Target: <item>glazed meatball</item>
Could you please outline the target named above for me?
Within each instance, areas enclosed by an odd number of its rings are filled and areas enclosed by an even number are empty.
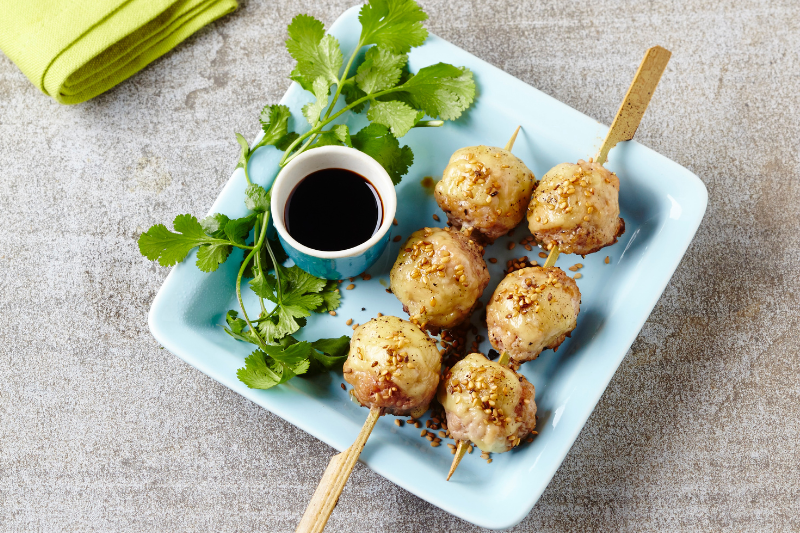
[[[581,296],[575,281],[558,267],[527,267],[508,274],[497,287],[487,307],[487,319],[488,335],[491,345],[500,352],[506,352],[514,362],[522,362],[534,359],[546,348],[557,349],[567,336],[574,330],[579,312]]]
[[[509,368],[489,360],[480,353],[472,353],[452,367],[445,376],[439,388],[438,398],[446,412],[447,426],[451,436],[457,440],[470,441],[484,452],[503,453],[513,448],[535,428],[536,418],[535,390],[532,384]]]
[[[393,316],[382,316],[355,328],[350,345],[350,351],[343,368],[344,379],[352,385],[355,398],[364,406],[382,408],[389,414],[406,416],[412,413],[418,416],[425,412],[437,389],[441,368],[441,357],[433,340],[417,326],[409,322]]]
[[[482,257],[483,249],[473,240],[457,230],[450,228],[424,228],[412,234],[401,250],[390,274],[391,290],[401,302],[412,321],[435,334],[441,330],[459,325],[468,318],[489,281],[488,269]]]
[[[435,197],[438,204],[447,215],[449,223],[454,227],[475,230],[488,244],[518,225],[523,220],[535,183],[535,177],[522,161],[505,149],[486,146],[475,146],[458,149],[451,157],[441,179],[435,187]]]
[[[565,163],[558,165],[547,172],[537,186],[531,199],[527,216],[530,230],[539,242],[544,244],[548,249],[557,244],[561,253],[586,255],[597,251],[606,246],[613,245],[624,232],[624,220],[619,217],[619,178],[601,165],[580,160],[577,164]]]

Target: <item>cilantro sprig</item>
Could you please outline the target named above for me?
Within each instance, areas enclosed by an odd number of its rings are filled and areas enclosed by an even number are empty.
[[[311,342],[294,339],[312,313],[335,311],[341,300],[337,282],[314,277],[296,266],[285,266],[286,256],[279,243],[267,238],[271,202],[270,191],[251,181],[248,165],[255,152],[270,145],[283,152],[281,167],[308,149],[329,145],[349,146],[374,157],[386,170],[397,185],[414,161],[413,151],[397,141],[415,127],[441,126],[444,120],[456,120],[472,103],[476,94],[473,76],[467,68],[439,63],[409,72],[407,53],[424,42],[429,34],[422,24],[428,18],[414,0],[371,0],[358,12],[362,29],[358,42],[346,62],[336,37],[325,33],[323,23],[308,15],[297,15],[288,26],[287,50],[297,63],[289,76],[315,98],[301,109],[309,128],[300,134],[289,130],[291,112],[285,105],[266,105],[259,117],[264,136],[252,147],[240,133],[235,134],[241,149],[237,166],[243,168],[247,184],[244,201],[251,214],[234,220],[218,212],[199,221],[193,215],[178,215],[173,222],[174,231],[159,223],[139,236],[140,253],[166,267],[182,262],[193,249],[198,248],[196,266],[203,272],[213,272],[230,257],[235,247],[244,251],[235,286],[240,310],[227,312],[224,330],[233,338],[256,346],[236,375],[250,388],[269,389],[296,376],[340,368],[348,352],[349,336]],[[369,125],[352,134],[346,124],[334,123],[347,112],[361,113],[365,110]],[[245,279],[250,279],[247,287],[258,297],[259,313],[248,313],[243,301],[242,288]],[[360,64],[354,65],[363,47],[368,47]],[[333,112],[344,95],[345,105]]]

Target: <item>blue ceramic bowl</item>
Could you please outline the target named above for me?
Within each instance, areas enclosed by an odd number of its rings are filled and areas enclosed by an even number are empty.
[[[329,279],[343,279],[359,275],[372,265],[384,251],[390,239],[390,229],[396,213],[397,201],[394,184],[382,165],[370,156],[352,148],[332,145],[313,149],[303,153],[288,163],[279,174],[272,189],[271,217],[281,243],[290,258],[302,269],[318,277]],[[292,192],[299,182],[311,173],[328,168],[340,168],[353,171],[368,179],[379,193],[383,206],[383,220],[378,230],[369,240],[355,247],[339,251],[320,251],[305,246],[294,239],[286,229],[284,215],[286,204]],[[317,224],[327,224],[327,220],[318,220]]]

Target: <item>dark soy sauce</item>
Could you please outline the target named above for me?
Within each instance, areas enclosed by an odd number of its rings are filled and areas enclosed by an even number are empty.
[[[380,195],[368,179],[350,170],[338,168],[330,168],[317,171],[310,174],[297,184],[287,200],[285,211],[285,225],[290,235],[300,243],[310,248],[321,251],[339,251],[355,247],[367,241],[377,232],[383,221],[383,208]]]

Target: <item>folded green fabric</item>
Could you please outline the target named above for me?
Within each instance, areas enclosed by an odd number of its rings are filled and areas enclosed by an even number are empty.
[[[237,8],[236,0],[0,0],[0,48],[41,91],[64,104],[80,103],[105,91],[131,76],[205,25]]]

